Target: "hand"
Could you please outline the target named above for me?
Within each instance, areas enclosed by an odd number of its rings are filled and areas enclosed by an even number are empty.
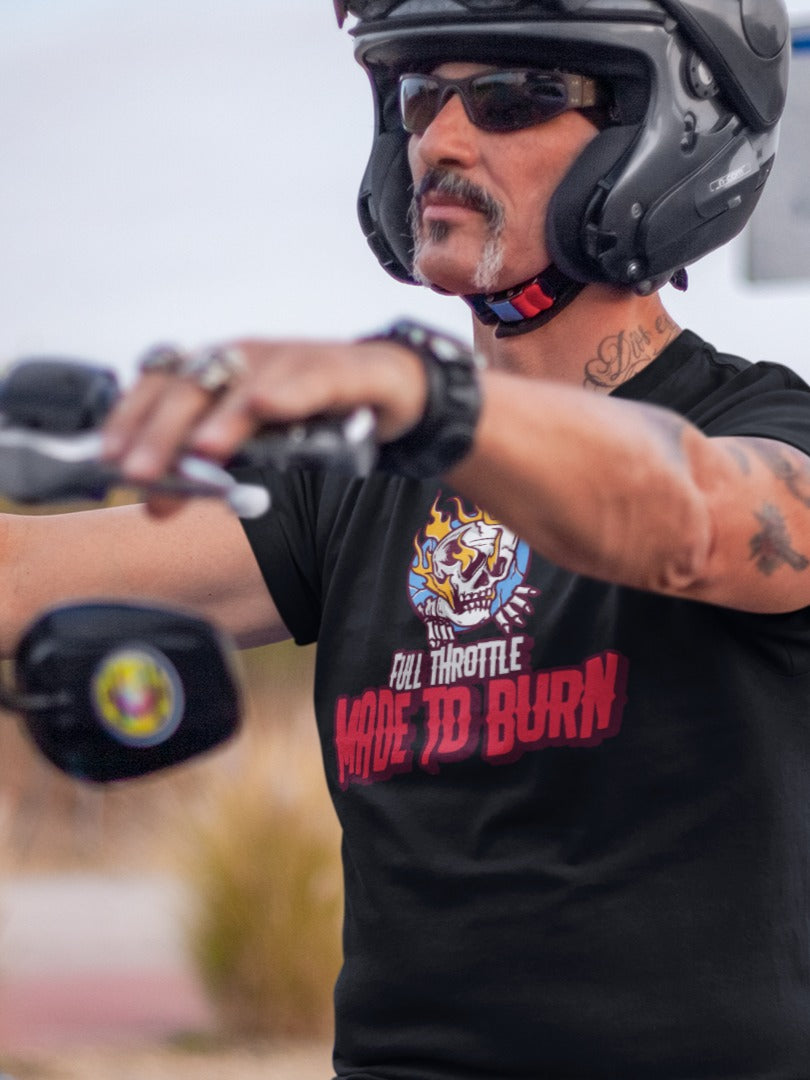
[[[417,355],[397,344],[376,341],[350,344],[245,340],[233,343],[244,361],[244,369],[218,394],[204,389],[188,375],[152,371],[142,374],[135,386],[123,396],[107,422],[104,433],[104,458],[116,463],[125,478],[142,485],[163,477],[180,454],[191,451],[224,463],[231,458],[242,442],[263,426],[287,424],[321,414],[344,414],[363,404],[374,409],[379,442],[393,441],[416,424],[425,408],[427,390],[423,366]]]

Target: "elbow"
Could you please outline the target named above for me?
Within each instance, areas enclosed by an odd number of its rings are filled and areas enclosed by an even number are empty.
[[[664,542],[659,558],[657,580],[653,586],[654,590],[671,595],[682,595],[698,591],[708,577],[715,543],[714,538],[715,533],[710,516],[699,498],[693,505],[687,508],[681,519],[667,536],[661,537]]]

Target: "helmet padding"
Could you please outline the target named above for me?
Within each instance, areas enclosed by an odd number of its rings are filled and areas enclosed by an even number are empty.
[[[589,237],[588,222],[596,219],[600,203],[612,184],[612,177],[617,175],[623,161],[638,134],[637,125],[610,127],[601,132],[585,147],[553,194],[548,207],[546,237],[550,255],[555,265],[573,279],[581,281],[594,280],[594,252],[589,250],[589,244],[596,241],[596,237]]]

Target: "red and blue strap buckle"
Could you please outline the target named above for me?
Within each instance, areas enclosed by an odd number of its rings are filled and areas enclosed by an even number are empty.
[[[533,318],[551,307],[554,302],[554,297],[547,295],[537,280],[503,299],[485,297],[485,303],[501,322],[516,322],[528,318]]]

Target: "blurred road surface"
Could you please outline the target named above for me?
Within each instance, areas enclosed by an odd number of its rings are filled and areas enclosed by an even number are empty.
[[[148,1043],[187,1033],[209,1034],[215,1029],[214,1015],[182,949],[184,894],[180,883],[168,876],[74,874],[44,875],[0,879],[0,1053],[79,1046]]]

